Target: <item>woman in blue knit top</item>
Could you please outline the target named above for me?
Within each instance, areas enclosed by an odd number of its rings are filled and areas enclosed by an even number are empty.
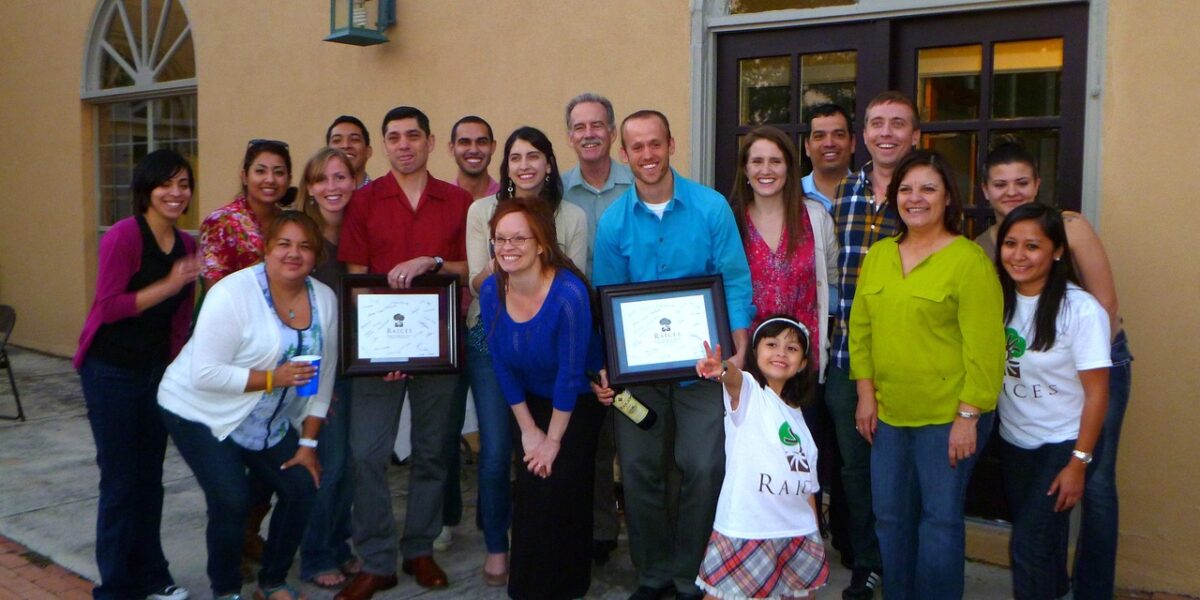
[[[513,502],[512,539],[508,592],[512,598],[576,598],[585,596],[590,583],[592,532],[592,497],[596,443],[603,414],[601,406],[591,393],[585,370],[600,367],[599,338],[593,335],[591,296],[584,276],[557,245],[553,219],[538,202],[518,198],[498,205],[489,225],[496,269],[480,288],[481,313],[496,376],[514,417],[513,438],[526,467],[518,470]]]

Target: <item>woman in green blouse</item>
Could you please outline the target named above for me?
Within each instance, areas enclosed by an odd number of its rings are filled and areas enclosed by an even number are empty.
[[[990,433],[1004,366],[1003,299],[994,268],[979,246],[960,236],[961,204],[947,160],[935,152],[917,150],[900,162],[887,191],[888,202],[900,213],[899,235],[874,244],[864,262],[850,319],[851,378],[857,380],[859,400],[855,425],[872,447],[872,488],[887,599],[962,599],[964,552],[963,499],[975,458]]]

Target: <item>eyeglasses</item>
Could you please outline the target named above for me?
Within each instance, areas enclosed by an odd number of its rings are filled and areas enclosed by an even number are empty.
[[[272,145],[279,146],[285,149],[289,148],[288,144],[284,141],[269,139],[261,139],[258,138],[249,140],[247,148],[260,145]]]
[[[512,237],[510,238],[496,237],[491,240],[494,247],[500,248],[511,244],[512,246],[520,249],[524,247],[527,242],[534,238],[530,237]]]

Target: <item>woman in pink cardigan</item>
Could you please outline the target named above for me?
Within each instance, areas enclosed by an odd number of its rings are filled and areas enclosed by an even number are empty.
[[[194,283],[201,267],[192,238],[174,227],[190,203],[194,181],[190,164],[174,151],[164,149],[152,152],[136,165],[131,184],[135,215],[117,222],[101,239],[95,299],[85,322],[73,366],[79,371],[100,470],[96,557],[102,582],[94,591],[94,598],[143,598],[181,600],[188,597],[188,590],[174,585],[159,539],[163,492],[161,480],[167,433],[157,408],[156,392],[166,367],[179,352],[187,338],[194,301]]]

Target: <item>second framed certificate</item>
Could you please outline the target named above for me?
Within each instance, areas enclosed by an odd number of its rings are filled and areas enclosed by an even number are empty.
[[[395,289],[389,287],[385,275],[352,274],[343,276],[339,291],[341,337],[339,366],[342,374],[348,376],[380,375],[393,371],[409,373],[441,373],[458,372],[461,367],[460,343],[459,288],[457,278],[446,275],[428,274],[416,277],[409,288]]]
[[[723,357],[728,358],[733,351],[722,278],[718,275],[700,277],[619,285],[601,286],[598,290],[604,328],[609,383],[619,385],[669,381],[695,378],[695,362],[704,356],[703,342],[708,342],[712,346],[721,345]]]

